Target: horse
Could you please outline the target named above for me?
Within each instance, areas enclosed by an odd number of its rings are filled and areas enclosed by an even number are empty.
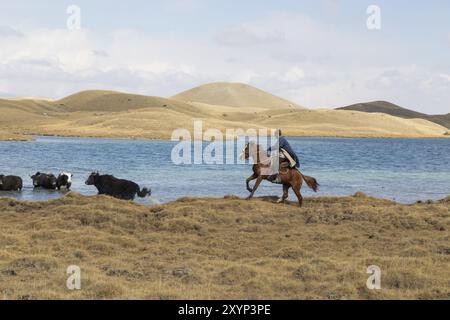
[[[246,181],[246,186],[250,194],[247,199],[251,199],[254,195],[259,186],[263,180],[267,180],[273,182],[271,179],[272,175],[268,175],[271,164],[271,158],[267,156],[267,152],[259,145],[252,141],[247,143],[241,155],[242,160],[252,158],[254,163],[253,168],[253,173]],[[290,168],[288,162],[284,159],[280,159],[280,173],[281,183],[283,186],[283,196],[278,201],[278,203],[283,203],[288,197],[289,188],[292,188],[298,199],[299,206],[302,207],[303,202],[303,198],[300,191],[304,180],[310,189],[317,193],[319,184],[315,178],[303,175],[297,168]],[[253,188],[250,188],[249,183],[256,179],[256,181]]]

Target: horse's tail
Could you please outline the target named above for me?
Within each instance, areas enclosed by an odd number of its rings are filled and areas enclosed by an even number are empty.
[[[304,175],[299,171],[302,177],[310,189],[311,189],[315,192],[317,192],[320,185],[314,177],[306,176]]]
[[[138,197],[143,198],[147,197],[145,196],[150,196],[151,194],[151,190],[146,188],[143,188],[142,191],[138,191],[137,193]]]

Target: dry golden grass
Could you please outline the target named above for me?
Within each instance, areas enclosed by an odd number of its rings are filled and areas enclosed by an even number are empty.
[[[18,134],[1,131],[0,132],[0,141],[28,141],[33,139],[29,136]]]
[[[254,108],[275,109],[300,108],[300,106],[292,102],[246,84],[240,83],[234,83],[219,82],[215,83],[211,83],[200,86],[175,95],[173,99],[186,102],[197,102],[215,105],[223,105],[240,108]]]
[[[406,137],[410,138],[427,137],[445,137],[446,128],[426,120],[420,119],[405,119],[380,113],[367,113],[354,111],[319,109],[314,110],[286,110],[272,111],[267,115],[263,115],[264,119],[258,122],[262,125],[270,127],[277,126],[281,126],[286,134],[297,136],[329,136],[352,137]]]
[[[269,299],[450,299],[450,197],[443,201],[408,205],[402,205],[361,195],[339,198],[332,197],[306,198],[304,209],[292,204],[275,204],[272,199],[258,199],[247,201],[231,196],[220,199],[199,199],[185,198],[163,205],[147,207],[102,196],[86,197],[72,193],[60,199],[44,202],[24,202],[0,198],[0,298],[9,299]],[[382,269],[381,290],[371,291],[366,288],[366,268],[374,263]],[[66,267],[74,264],[81,267],[81,291],[66,290]]]
[[[233,129],[283,128],[284,134],[296,136],[383,137],[419,137],[448,138],[447,129],[437,124],[421,119],[404,119],[383,114],[379,114],[337,110],[307,110],[296,107],[284,107],[285,101],[251,87],[240,91],[235,89],[235,84],[212,84],[213,88],[208,85],[201,87],[200,96],[205,96],[206,101],[221,101],[221,103],[211,104],[199,102],[185,102],[177,100],[107,91],[87,91],[75,94],[58,101],[42,100],[0,100],[0,139],[22,139],[23,135],[48,135],[153,139],[169,139],[176,128],[185,128],[192,131],[194,119],[204,120],[204,129],[216,128],[224,132],[226,128]],[[206,94],[209,87],[212,95]],[[193,97],[201,100],[197,94]],[[231,106],[240,103],[240,107]]]

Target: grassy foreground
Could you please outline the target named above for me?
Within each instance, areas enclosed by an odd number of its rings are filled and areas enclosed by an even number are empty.
[[[407,299],[411,298],[434,299],[450,299],[450,197],[437,202],[403,205],[358,194],[352,197],[333,197],[307,198],[302,209],[291,203],[275,204],[273,199],[258,199],[247,201],[231,196],[220,199],[201,199],[185,198],[163,205],[147,207],[102,196],[87,197],[72,193],[60,199],[44,202],[22,202],[10,199],[0,199],[0,299],[198,299]],[[81,267],[81,290],[69,291],[66,287],[66,267],[74,264]],[[367,267],[374,264],[381,268],[381,290],[366,289]]]

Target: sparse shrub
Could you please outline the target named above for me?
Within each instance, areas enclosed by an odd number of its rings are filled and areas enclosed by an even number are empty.
[[[294,278],[295,278],[302,281],[310,280],[310,279],[314,278],[314,273],[315,273],[311,266],[305,264],[297,268],[293,273]]]
[[[289,247],[287,248],[283,248],[278,252],[275,255],[275,257],[283,259],[294,260],[301,259],[299,258],[304,258],[306,255],[306,253],[302,250],[298,248],[293,247]]]
[[[413,290],[422,289],[428,285],[430,285],[430,282],[428,278],[420,274],[410,271],[399,271],[397,272],[392,272],[385,275],[383,283],[385,287],[393,289],[401,289],[405,290],[406,289]]]
[[[353,196],[353,197],[358,198],[367,198],[367,195],[365,193],[361,192],[356,192]]]
[[[181,278],[188,276],[192,273],[192,269],[188,267],[179,267],[172,270],[172,275],[176,277]]]
[[[24,270],[29,271],[48,271],[56,267],[56,263],[49,258],[45,257],[35,256],[37,257],[30,256],[32,257],[26,257],[17,259],[10,263],[10,270],[20,271]]]
[[[219,273],[218,278],[219,283],[226,285],[236,285],[241,284],[248,281],[256,276],[256,272],[255,272],[248,267],[244,266],[235,266],[226,269]]]
[[[240,198],[238,196],[234,195],[226,195],[225,194],[224,199],[233,200],[240,200]]]

